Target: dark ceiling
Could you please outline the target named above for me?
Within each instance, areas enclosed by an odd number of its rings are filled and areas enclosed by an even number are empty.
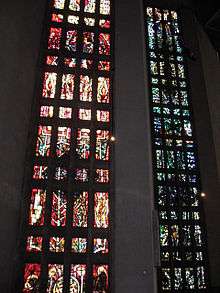
[[[210,1],[200,0],[192,0],[196,16],[199,22],[203,25],[204,29],[207,33],[213,45],[219,54],[220,54],[220,0],[216,1],[208,0]]]

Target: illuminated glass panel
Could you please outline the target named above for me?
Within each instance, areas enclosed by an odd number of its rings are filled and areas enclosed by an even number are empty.
[[[109,78],[101,77],[99,77],[98,80],[97,98],[97,101],[100,103],[109,103],[110,101],[110,93],[109,89],[110,85],[110,81]]]
[[[83,101],[90,101],[88,102],[92,101],[92,79],[88,76],[82,76],[81,74],[80,79],[80,100]]]
[[[38,252],[42,251],[42,242],[43,238],[41,237],[29,236],[27,239],[27,245],[26,250],[29,252]]]
[[[52,198],[52,202],[51,221],[51,225],[54,226],[65,226],[66,222],[66,210],[67,202],[65,194],[61,191],[59,189],[56,193],[54,192],[53,191]]]
[[[99,110],[97,110],[96,113],[97,121],[102,122],[109,122],[110,120],[110,115],[109,111]]]
[[[54,293],[54,292],[58,293],[62,293],[63,291],[63,265],[59,264],[49,264],[48,267],[48,278],[47,289],[47,293]]]
[[[69,67],[72,68],[76,67],[76,58],[65,58],[64,60],[64,64]]]
[[[61,96],[60,98],[62,99],[71,100],[73,99],[74,83],[74,75],[70,74],[65,74],[64,76],[63,74],[62,83]]]
[[[107,15],[111,14],[110,13],[110,0],[100,0],[100,14]]]
[[[79,182],[88,182],[89,178],[89,174],[88,176],[89,171],[88,169],[82,168],[83,169],[77,168],[75,171],[75,180]]]
[[[80,0],[70,0],[69,7],[70,10],[76,11],[80,11]]]
[[[102,28],[104,28],[109,29],[110,27],[110,21],[105,19],[101,19],[99,22],[99,26]]]
[[[41,106],[40,111],[40,116],[43,117],[52,118],[53,116],[54,107],[52,106]]]
[[[83,35],[83,52],[86,53],[93,53],[94,47],[94,33],[90,32],[84,32]]]
[[[105,130],[97,130],[96,133],[96,159],[101,160],[109,160],[109,131]]]
[[[46,63],[47,65],[56,66],[58,65],[58,56],[47,56]]]
[[[70,280],[70,293],[81,292],[79,293],[84,293],[86,292],[85,289],[86,271],[86,265],[84,264],[79,264],[75,265],[71,265]]]
[[[110,69],[110,62],[106,61],[99,61],[98,68],[100,71],[109,71]]]
[[[63,237],[51,237],[49,241],[49,250],[52,252],[64,252],[64,245],[65,241]]]
[[[51,27],[50,32],[48,43],[48,49],[60,49],[60,42],[62,29],[60,28],[52,28]]]
[[[83,192],[79,193],[75,193],[74,195],[73,214],[73,227],[87,227],[88,209],[88,192]]]
[[[155,188],[155,205],[159,215],[159,228],[161,256],[161,267],[158,271],[158,287],[159,291],[181,292],[202,290],[207,288],[207,264],[205,258],[206,252],[204,224],[203,214],[201,210],[200,199],[201,187],[199,176],[199,168],[195,135],[193,129],[193,114],[191,108],[191,98],[189,94],[185,56],[183,48],[183,39],[179,22],[179,17],[176,12],[170,10],[146,7],[146,31],[147,53],[150,92],[149,96],[152,121],[151,120],[153,151],[153,165]]]
[[[86,253],[87,251],[87,239],[85,238],[73,238],[72,241],[72,252],[77,253]]]
[[[93,253],[101,253],[105,254],[108,253],[109,249],[108,251],[108,240],[104,238],[95,238],[93,242]]]
[[[81,68],[86,69],[92,69],[93,61],[91,60],[86,59],[82,59],[81,62]]]
[[[48,98],[53,98],[55,97],[56,83],[57,77],[57,73],[52,73],[46,72],[44,77],[43,90],[43,97]]]
[[[84,0],[84,12],[95,13],[96,0]]]
[[[33,179],[39,180],[40,179],[47,179],[48,177],[48,168],[49,167],[40,165],[36,165],[34,166],[33,175]]]
[[[30,207],[29,214],[29,224],[31,225],[35,225],[40,226],[44,224],[45,205],[46,197],[46,192],[45,190],[37,189],[33,189],[32,191]]]
[[[78,118],[81,120],[91,120],[91,110],[89,109],[79,109],[78,114]]]
[[[102,292],[108,292],[108,265],[93,265],[93,293]]]
[[[110,55],[110,35],[111,34],[101,33],[99,35],[99,54],[104,55]]]
[[[71,119],[72,117],[72,108],[64,107],[60,107],[59,110],[59,118],[64,119]]]
[[[71,132],[71,128],[65,127],[58,127],[58,132],[57,147],[56,152],[58,157],[64,156],[63,155],[68,153],[70,149],[70,142]]]
[[[54,178],[57,180],[63,180],[67,178],[68,173],[66,168],[58,167],[55,169],[55,174]]]
[[[24,276],[24,284],[23,293],[26,293],[39,292],[40,283],[41,265],[39,264],[34,263],[30,263],[25,265]]]
[[[77,145],[76,152],[79,158],[82,159],[88,159],[90,154],[90,129],[81,128],[83,129],[78,129],[77,141]]]
[[[98,228],[107,228],[109,224],[109,202],[108,193],[104,192],[97,192],[96,194],[95,192],[94,203],[94,211],[95,219],[94,226]]]
[[[75,30],[71,31],[67,31],[66,44],[66,49],[68,49],[70,51],[76,51],[77,37],[77,31]]]
[[[63,9],[64,8],[65,0],[54,0],[54,8],[59,9]]]
[[[73,25],[78,25],[79,23],[79,17],[78,16],[70,15],[68,17],[68,23],[75,24]]]
[[[85,17],[84,19],[84,23],[88,26],[94,26],[95,24],[95,20],[96,19],[92,18]]]
[[[54,22],[56,22],[61,23],[63,20],[63,15],[61,14],[52,14],[52,19],[50,19]]]
[[[109,183],[109,170],[107,169],[96,169],[96,174],[95,181],[98,183]]]

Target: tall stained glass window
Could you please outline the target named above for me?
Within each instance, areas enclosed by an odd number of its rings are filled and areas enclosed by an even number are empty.
[[[110,259],[111,250],[112,204],[112,146],[112,101],[113,33],[112,5],[111,0],[48,0],[47,11],[47,16],[41,55],[41,70],[36,93],[34,98],[33,123],[31,130],[33,137],[32,149],[29,149],[28,161],[32,162],[26,174],[27,184],[25,191],[25,213],[23,229],[24,233],[22,240],[22,268],[19,268],[20,278],[17,292],[28,293],[32,292],[47,293],[88,293],[111,292]]]
[[[155,205],[159,215],[160,266],[158,270],[158,283],[159,291],[168,291],[173,292],[177,291],[186,292],[190,291],[194,292],[207,290],[207,266],[206,243],[202,207],[197,148],[195,140],[195,136],[188,78],[179,16],[176,11],[158,9],[158,8],[145,7],[146,44],[149,80],[152,135],[152,139]]]

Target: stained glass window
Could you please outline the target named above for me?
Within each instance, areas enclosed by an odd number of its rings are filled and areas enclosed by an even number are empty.
[[[176,11],[147,7],[145,11],[146,36],[149,82],[150,92],[149,96],[152,121],[153,165],[155,188],[155,206],[158,211],[159,221],[159,233],[161,266],[158,270],[158,283],[159,291],[179,292],[203,290],[207,288],[207,268],[205,235],[203,213],[201,209],[200,200],[201,185],[199,177],[199,169],[196,140],[193,128],[193,114],[191,110],[191,98],[189,94],[189,83],[187,74],[185,56],[183,52],[183,39],[181,31],[180,18]]]
[[[110,238],[111,232],[112,170],[111,166],[112,156],[112,107],[113,53],[113,32],[112,5],[111,0],[49,0],[48,10],[46,16],[44,32],[43,49],[40,55],[39,73],[40,77],[37,83],[32,124],[31,133],[33,149],[28,149],[30,166],[26,174],[28,183],[24,190],[24,197],[26,208],[24,219],[25,235],[22,236],[23,266],[18,268],[19,280],[19,292],[29,293],[33,292],[64,293],[110,292],[109,263],[111,252]],[[189,149],[186,161],[187,166],[194,168],[194,155]],[[191,119],[185,114],[185,131],[189,131]],[[199,243],[200,239],[199,227],[195,231]],[[201,267],[197,274],[202,276],[202,265]],[[178,71],[183,74],[181,66]]]

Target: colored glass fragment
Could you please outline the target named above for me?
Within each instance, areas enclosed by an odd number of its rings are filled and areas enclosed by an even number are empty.
[[[93,242],[93,253],[100,253],[104,254],[108,253],[109,249],[108,251],[108,240],[104,238],[95,238]]]
[[[82,76],[81,74],[80,79],[80,101],[87,101],[91,102],[92,100],[92,79],[88,76]]]
[[[40,283],[41,265],[39,264],[33,263],[29,263],[25,265],[24,274],[24,284],[23,293],[29,293],[36,292],[40,292]]]
[[[65,194],[61,191],[59,189],[56,193],[54,192],[53,191],[52,200],[52,204],[51,221],[51,225],[54,226],[65,226],[66,222],[66,210],[67,202]]]
[[[109,224],[109,204],[108,193],[106,192],[96,192],[94,198],[94,214],[95,218],[94,223],[94,227],[101,228],[107,228]]]
[[[99,77],[98,80],[97,97],[97,101],[100,103],[109,103],[110,101],[110,79],[105,77]]]
[[[46,197],[46,192],[45,190],[37,189],[33,189],[32,191],[30,207],[29,214],[29,224],[32,225],[40,226],[44,224],[45,205]]]
[[[87,251],[87,239],[85,238],[72,238],[72,252],[77,253],[86,253]]]
[[[96,153],[95,155],[96,159],[101,160],[109,160],[109,131],[105,130],[97,130],[96,133]]]
[[[61,94],[60,98],[62,99],[71,100],[73,99],[74,85],[74,75],[70,74],[64,74],[62,78],[62,83]]]
[[[48,49],[54,49],[52,50],[58,49],[56,50],[60,49],[60,42],[62,30],[61,28],[50,28],[50,33],[48,41]]]
[[[93,265],[93,293],[106,292],[108,292],[108,265]]]
[[[44,80],[43,85],[43,97],[48,98],[54,98],[55,96],[56,87],[57,73],[55,73],[45,72]]]
[[[48,278],[47,289],[47,293],[62,293],[63,291],[63,265],[59,264],[49,264],[48,267]]]
[[[99,54],[104,55],[110,55],[110,34],[100,33],[99,36]]]
[[[76,293],[80,292],[81,293],[85,293],[86,291],[85,287],[86,271],[86,265],[84,264],[78,264],[76,265],[71,265],[70,280],[70,293]]]
[[[71,129],[72,128],[64,127],[58,127],[58,135],[57,144],[56,153],[58,157],[60,157],[69,152],[70,148]]]
[[[33,175],[33,179],[37,180],[42,179],[47,179],[48,177],[48,168],[49,167],[40,165],[36,165],[34,166]]]
[[[88,192],[83,192],[79,193],[75,193],[74,196],[73,215],[73,227],[87,227],[88,208]]]
[[[52,252],[64,252],[64,245],[65,241],[63,237],[51,237],[49,241],[49,250]]]
[[[29,252],[38,252],[42,251],[42,243],[43,239],[42,237],[34,236],[29,236],[27,239],[27,243],[26,250]]]

